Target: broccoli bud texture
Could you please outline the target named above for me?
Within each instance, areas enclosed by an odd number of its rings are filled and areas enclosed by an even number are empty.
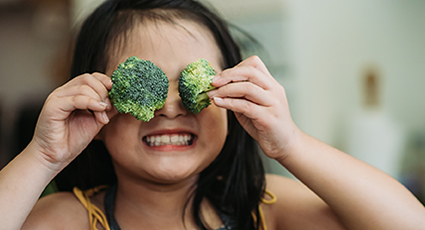
[[[189,64],[186,69],[182,71],[179,81],[179,93],[182,100],[183,105],[191,112],[197,114],[204,108],[208,107],[211,103],[207,93],[208,92],[215,89],[215,87],[211,85],[215,73],[214,69],[208,61],[202,58]]]
[[[155,110],[163,108],[167,96],[169,84],[168,78],[162,70],[149,60],[142,60],[134,56],[129,58],[123,63],[121,63],[111,76],[113,84],[112,88],[109,94],[111,101],[120,113],[128,113],[142,121],[148,121],[154,117]]]

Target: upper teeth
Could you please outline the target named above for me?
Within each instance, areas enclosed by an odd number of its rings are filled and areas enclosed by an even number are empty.
[[[147,136],[145,140],[146,140],[146,143],[150,146],[159,146],[172,144],[175,145],[188,145],[189,141],[191,141],[193,137],[189,134],[173,134],[171,135],[159,135]]]

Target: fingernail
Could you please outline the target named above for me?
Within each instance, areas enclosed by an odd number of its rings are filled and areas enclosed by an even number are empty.
[[[105,104],[106,102],[107,107],[106,105],[107,110],[109,110],[113,107],[112,106],[109,99],[107,97],[104,101]]]
[[[208,92],[207,93],[207,94],[209,98],[213,98],[214,96],[215,94],[216,96],[217,90],[213,90]]]
[[[109,119],[106,113],[102,113],[102,118],[106,124],[107,123],[109,122]]]
[[[218,97],[215,97],[213,98],[214,102],[219,104],[223,102],[223,99]]]
[[[103,102],[99,102],[99,105],[105,108],[107,107],[107,103]]]

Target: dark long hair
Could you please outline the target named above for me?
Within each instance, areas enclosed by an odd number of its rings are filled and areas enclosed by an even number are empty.
[[[232,67],[241,61],[240,49],[230,34],[228,26],[217,14],[207,8],[197,1],[189,0],[108,0],[96,9],[85,21],[82,25],[76,40],[71,72],[71,78],[84,73],[105,72],[112,47],[119,45],[125,45],[121,38],[130,32],[137,23],[146,20],[163,20],[172,22],[176,18],[188,19],[195,22],[211,31],[222,54],[224,68]],[[239,124],[233,112],[228,111],[228,123],[229,133],[223,148],[217,158],[204,170],[200,174],[193,197],[193,214],[196,222],[200,229],[206,229],[200,215],[200,205],[203,198],[207,198],[214,206],[218,212],[227,214],[235,223],[238,229],[259,229],[260,223],[254,219],[260,220],[258,206],[264,191],[265,179],[263,166],[256,143]],[[89,145],[77,158],[56,177],[55,181],[59,189],[63,191],[69,191],[75,186],[84,190],[100,185],[113,185],[117,180],[109,153],[102,142],[94,140]]]

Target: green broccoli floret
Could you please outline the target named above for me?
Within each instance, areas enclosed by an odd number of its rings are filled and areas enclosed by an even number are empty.
[[[179,86],[178,90],[184,106],[191,112],[197,114],[204,108],[208,107],[211,103],[207,93],[208,92],[215,89],[215,87],[211,85],[215,73],[214,69],[208,61],[202,58],[198,60],[191,63],[183,70],[179,79]]]
[[[139,119],[137,120],[148,121],[154,117],[154,111],[163,107],[167,96],[169,84],[168,78],[162,70],[149,60],[142,60],[134,56],[129,58],[123,63],[121,63],[111,76],[113,84],[112,88],[109,94],[111,101],[120,113],[128,113]]]

